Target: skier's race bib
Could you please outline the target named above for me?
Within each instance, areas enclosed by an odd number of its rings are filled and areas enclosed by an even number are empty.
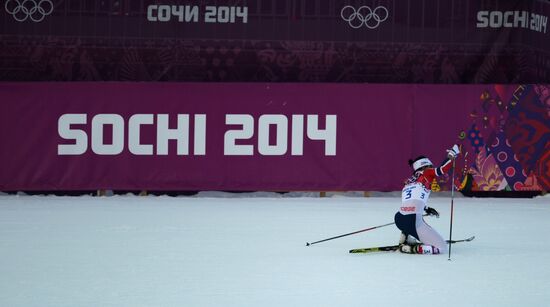
[[[411,200],[417,200],[422,202],[424,206],[425,206],[430,195],[431,191],[425,188],[422,184],[418,183],[414,183],[405,186],[402,191],[402,203],[405,203]],[[421,209],[423,210],[423,206]]]

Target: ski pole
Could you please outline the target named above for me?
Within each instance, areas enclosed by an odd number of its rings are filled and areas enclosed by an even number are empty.
[[[306,246],[308,246],[319,243],[335,239],[351,235],[372,230],[383,227],[395,224],[395,222],[391,222],[393,223],[389,223],[382,225],[372,227],[356,231],[345,234],[340,235],[325,239],[313,242],[312,243],[306,242]]]
[[[455,184],[454,181],[455,167],[455,163],[456,159],[453,159],[453,163],[451,179],[452,188],[451,193],[451,203],[450,222],[450,226],[449,241],[452,242],[452,230],[453,222],[454,202],[454,188]],[[452,244],[449,244],[449,252],[448,259],[450,262],[451,258],[451,250]]]
[[[395,224],[395,222],[391,222],[393,223],[389,223],[382,225],[376,226],[360,230],[348,233],[325,239],[313,242],[312,243],[306,242],[306,246],[308,246],[319,243],[335,239],[351,235],[372,230],[383,227]],[[427,216],[427,214],[426,214],[422,216]]]

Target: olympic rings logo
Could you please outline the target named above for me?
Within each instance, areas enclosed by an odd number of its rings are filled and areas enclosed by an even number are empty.
[[[41,0],[37,2],[36,0],[7,0],[5,4],[5,9],[7,13],[12,15],[15,20],[19,22],[23,22],[28,19],[34,22],[40,22],[47,16],[51,14],[54,8],[54,5],[51,0]]]
[[[341,16],[343,20],[349,23],[350,27],[357,29],[364,25],[371,30],[376,28],[389,17],[389,13],[386,7],[382,6],[378,6],[372,10],[369,6],[362,6],[357,9],[350,5],[344,6],[341,11]]]

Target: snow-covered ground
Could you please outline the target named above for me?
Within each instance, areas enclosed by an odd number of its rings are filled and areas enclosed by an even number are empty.
[[[159,306],[278,306],[548,306],[550,299],[550,196],[527,199],[476,199],[459,197],[455,198],[453,239],[477,236],[472,242],[453,245],[451,259],[446,255],[409,255],[397,253],[349,254],[348,249],[393,244],[398,240],[399,232],[393,225],[306,247],[305,243],[391,222],[401,199],[395,196],[365,197],[335,195],[326,198],[281,196],[276,194],[229,195],[221,193],[191,197],[120,196],[106,197],[0,196],[0,306],[22,307],[37,306],[114,306],[118,307]],[[441,218],[426,218],[445,237],[449,236],[450,197],[431,197],[429,204],[440,211]]]

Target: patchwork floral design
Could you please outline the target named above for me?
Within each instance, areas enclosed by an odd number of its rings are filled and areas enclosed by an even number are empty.
[[[472,180],[471,189],[475,191],[497,191],[502,190],[525,191],[550,191],[550,87],[545,85],[496,85],[480,94],[480,106],[471,112],[472,124],[466,135],[467,140],[464,152],[474,157],[470,165],[465,161],[467,171],[471,176]]]
[[[482,148],[476,158],[475,163],[475,167],[472,166],[471,173],[480,191],[494,191],[501,190],[503,183],[506,184],[506,181],[500,169],[493,156],[484,149],[486,148]]]

